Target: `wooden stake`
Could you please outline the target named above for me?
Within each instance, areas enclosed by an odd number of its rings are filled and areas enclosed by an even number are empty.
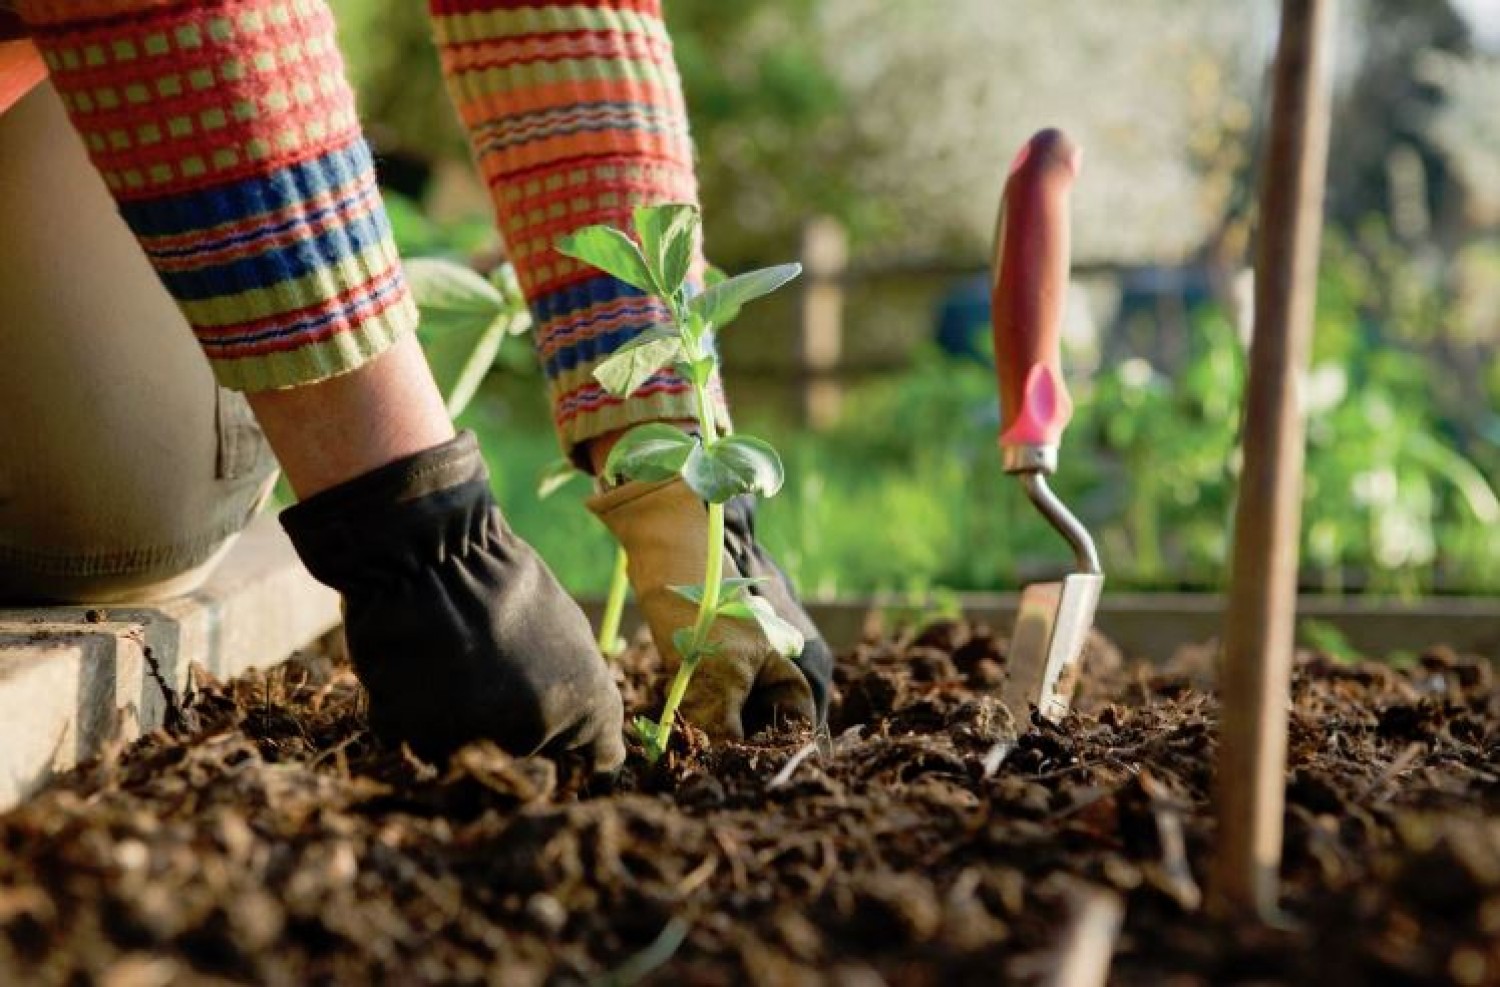
[[[803,231],[801,259],[804,269],[798,347],[802,414],[805,423],[814,430],[824,430],[836,422],[842,406],[842,385],[835,375],[842,359],[843,341],[844,278],[848,267],[848,234],[842,225],[830,217],[818,216],[809,221]]]
[[[1320,245],[1329,131],[1328,38],[1333,0],[1283,0],[1267,153],[1263,165],[1255,294],[1255,316],[1244,423],[1244,467],[1240,482],[1220,692],[1222,699],[1222,730],[1217,772],[1219,843],[1211,887],[1215,905],[1223,913],[1250,913],[1269,920],[1276,914],[1282,839],[1290,670],[1293,649],[1305,428],[1298,389],[1308,361]]]

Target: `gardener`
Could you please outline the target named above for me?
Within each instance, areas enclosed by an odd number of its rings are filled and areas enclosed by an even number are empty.
[[[473,435],[455,434],[413,332],[416,321],[323,0],[15,0],[10,42],[0,52],[0,591],[13,600],[138,601],[191,591],[265,498],[276,457],[300,500],[281,519],[308,570],[344,595],[346,636],[377,733],[433,757],[485,736],[517,753],[577,751],[605,771],[622,762],[621,700],[581,611],[499,514]],[[531,307],[561,440],[578,465],[596,472],[615,438],[637,422],[691,420],[691,386],[666,369],[629,401],[611,399],[590,376],[592,367],[665,314],[632,288],[582,269],[552,250],[559,235],[593,222],[627,226],[632,205],[697,199],[683,99],[657,0],[590,0],[554,6],[515,0],[430,0],[442,65]],[[788,661],[744,621],[721,623],[723,649],[695,675],[684,713],[712,735],[730,738],[769,721],[811,717],[825,710],[831,661],[782,575],[756,543],[750,504],[729,510],[729,573],[769,579],[755,590],[809,635],[805,652]],[[702,582],[706,508],[678,482],[604,489],[590,504],[632,557],[631,578],[660,651],[674,659],[671,632],[689,621],[693,607],[665,587]]]

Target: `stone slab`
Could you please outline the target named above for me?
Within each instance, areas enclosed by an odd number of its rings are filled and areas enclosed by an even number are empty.
[[[0,811],[15,804],[45,784],[56,773],[99,754],[109,743],[129,740],[162,724],[168,708],[166,692],[179,693],[187,683],[193,663],[224,679],[252,668],[274,665],[335,627],[340,619],[338,596],[309,577],[272,517],[263,515],[250,525],[204,587],[189,596],[148,606],[67,607],[0,609]]]

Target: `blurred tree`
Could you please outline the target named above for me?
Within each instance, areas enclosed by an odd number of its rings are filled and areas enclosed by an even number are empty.
[[[1444,213],[1460,205],[1452,199],[1445,156],[1433,140],[1433,124],[1443,105],[1444,91],[1417,69],[1434,51],[1467,56],[1472,49],[1469,27],[1448,0],[1361,0],[1349,13],[1356,26],[1352,48],[1344,60],[1352,65],[1352,76],[1341,89],[1335,120],[1337,152],[1330,161],[1328,212],[1332,220],[1350,229],[1371,213],[1388,211],[1402,191],[1392,183],[1392,149],[1413,148],[1422,167],[1418,180],[1425,186],[1428,210],[1441,222]]]
[[[360,111],[377,152],[386,157],[429,163],[443,157],[464,158],[467,154],[465,139],[449,104],[432,42],[426,4],[415,0],[329,0],[339,25],[341,43],[350,77],[359,95]],[[401,189],[409,194],[419,190],[408,187]]]
[[[1086,149],[1085,175],[1076,192],[1075,249],[1080,256],[1157,263],[1185,257],[1202,246],[1228,207],[1274,27],[1274,5],[1263,0],[1210,0],[1186,5],[1176,0],[1138,0],[1128,5],[1103,6],[1089,0],[1057,0],[1043,5],[1017,0],[824,0],[821,26],[828,59],[851,107],[845,123],[872,152],[852,162],[854,184],[862,193],[885,205],[879,247],[894,252],[925,251],[982,257],[991,236],[996,202],[1009,158],[1033,130],[1053,124],[1067,128]],[[1222,146],[1227,135],[1240,147]]]
[[[1430,50],[1417,62],[1418,77],[1436,87],[1443,100],[1426,118],[1425,134],[1443,154],[1451,170],[1464,189],[1462,221],[1468,228],[1491,231],[1500,226],[1500,116],[1495,109],[1495,97],[1500,91],[1500,57],[1478,55],[1467,57]]]
[[[725,3],[721,0],[670,0],[665,7],[692,119],[710,254],[716,262],[734,268],[785,254],[805,217],[818,213],[835,215],[858,233],[872,225],[868,207],[853,182],[849,161],[859,154],[854,132],[840,123],[852,108],[828,64],[819,30],[819,0],[779,0],[751,3]]]

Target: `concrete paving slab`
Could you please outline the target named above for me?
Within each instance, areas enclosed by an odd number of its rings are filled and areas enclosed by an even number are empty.
[[[272,517],[264,515],[251,524],[204,587],[187,597],[148,606],[71,607],[0,609],[0,811],[29,796],[55,774],[99,754],[110,742],[129,740],[162,724],[168,709],[167,692],[181,693],[194,663],[225,679],[251,668],[274,665],[335,627],[340,619],[338,596],[308,576]]]

